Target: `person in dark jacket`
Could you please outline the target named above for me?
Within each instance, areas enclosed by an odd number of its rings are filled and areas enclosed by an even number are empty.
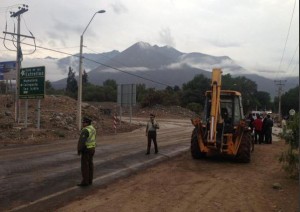
[[[273,121],[270,116],[269,113],[266,118],[264,129],[265,131],[265,143],[270,144],[272,144],[272,133]]]
[[[86,117],[84,117],[82,123],[83,127],[81,131],[80,137],[78,142],[77,149],[78,155],[81,155],[81,167],[82,179],[81,183],[77,184],[77,185],[82,187],[85,186],[91,185],[93,181],[93,173],[94,169],[93,162],[93,157],[95,152],[96,142],[96,132],[95,128],[91,125],[92,120]]]

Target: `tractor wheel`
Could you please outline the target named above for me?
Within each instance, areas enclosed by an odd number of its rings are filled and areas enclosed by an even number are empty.
[[[239,162],[245,163],[249,163],[251,158],[251,143],[252,139],[251,137],[251,133],[246,131],[243,136],[241,140],[241,143],[239,147],[238,152],[236,156],[236,160]]]
[[[206,155],[206,153],[205,152],[201,152],[200,149],[198,142],[198,140],[197,129],[195,128],[192,134],[191,145],[191,154],[194,159],[200,159],[205,157]]]

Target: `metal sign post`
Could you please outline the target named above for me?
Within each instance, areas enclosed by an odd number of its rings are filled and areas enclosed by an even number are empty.
[[[45,68],[43,65],[42,67],[38,67],[24,68],[21,69],[19,78],[20,80],[20,86],[19,84],[20,89],[19,98],[22,99],[43,99],[45,94]]]
[[[45,95],[45,68],[46,67],[42,66],[41,67],[37,67],[23,68],[20,70],[19,80],[20,84],[19,86],[20,90],[19,95],[19,99],[26,99],[26,113],[25,121],[26,121],[25,125],[27,128],[27,118],[28,102],[27,104],[28,99],[39,99],[38,103],[37,118],[37,128],[40,129],[40,99],[43,99]]]
[[[132,113],[132,106],[135,105],[136,105],[136,85],[134,84],[121,84],[123,85],[118,85],[118,101],[117,99],[118,104],[120,107],[120,116],[122,116],[122,106],[129,106],[130,108],[130,123],[131,125]],[[121,123],[121,118],[120,121]]]

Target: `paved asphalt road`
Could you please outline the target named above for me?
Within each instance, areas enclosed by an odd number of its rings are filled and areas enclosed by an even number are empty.
[[[190,120],[183,120],[159,119],[160,129],[158,135],[159,154],[153,154],[154,150],[152,144],[152,151],[150,155],[145,155],[146,147],[146,139],[144,127],[133,132],[108,136],[98,136],[96,153],[94,159],[95,169],[93,185],[87,188],[80,188],[75,185],[81,181],[80,166],[80,157],[76,154],[77,140],[60,141],[37,145],[28,145],[8,147],[1,147],[0,152],[0,158],[1,162],[0,167],[0,211],[51,211],[63,204],[77,198],[83,197],[97,189],[100,189],[117,179],[133,174],[140,170],[179,154],[184,151],[188,151],[190,144],[190,138],[193,127]],[[147,120],[133,118],[131,122],[139,122],[143,125]]]

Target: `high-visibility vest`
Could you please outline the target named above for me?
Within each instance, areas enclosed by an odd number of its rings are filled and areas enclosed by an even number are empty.
[[[82,129],[84,130],[84,129],[88,130],[89,134],[89,138],[88,136],[86,143],[85,144],[87,148],[88,149],[97,147],[96,146],[96,132],[95,128],[91,125],[88,126]]]

